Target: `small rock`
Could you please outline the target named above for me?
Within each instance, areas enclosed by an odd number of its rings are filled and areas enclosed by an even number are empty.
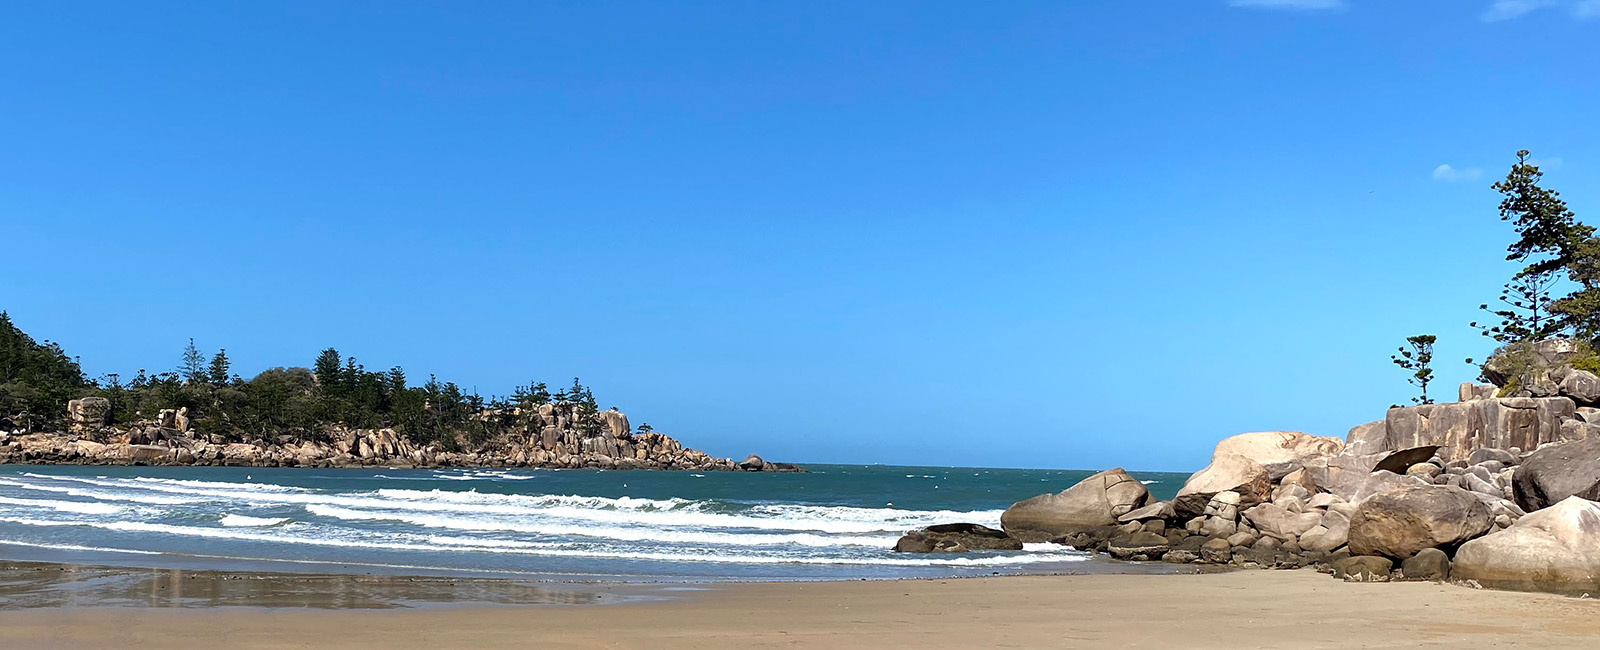
[[[1392,561],[1387,558],[1375,556],[1353,556],[1332,561],[1331,565],[1334,577],[1343,579],[1348,582],[1386,582],[1390,580],[1393,567]]]
[[[1443,582],[1449,579],[1451,563],[1449,557],[1442,551],[1436,548],[1429,548],[1418,552],[1415,556],[1403,560],[1401,566],[1402,576],[1405,580]]]

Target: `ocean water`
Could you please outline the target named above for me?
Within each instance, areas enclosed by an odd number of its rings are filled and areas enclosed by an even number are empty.
[[[140,567],[312,573],[365,573],[639,581],[868,579],[1094,571],[1098,560],[1059,545],[1030,543],[1023,551],[938,555],[897,554],[889,550],[903,531],[937,523],[974,522],[996,527],[1006,505],[1036,494],[1064,489],[1090,474],[1084,471],[878,466],[813,465],[809,474],[496,469],[354,470],[36,466],[0,465],[0,559]],[[1157,498],[1171,498],[1186,476],[1180,474],[1136,473]]]

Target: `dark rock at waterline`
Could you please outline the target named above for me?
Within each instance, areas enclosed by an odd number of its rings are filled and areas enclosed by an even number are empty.
[[[1023,543],[1002,531],[971,523],[953,523],[936,525],[909,532],[898,540],[894,549],[898,552],[915,553],[963,552],[978,550],[1022,550]]]

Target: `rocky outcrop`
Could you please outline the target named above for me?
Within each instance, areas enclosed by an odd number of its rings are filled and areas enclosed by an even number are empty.
[[[265,467],[505,467],[625,469],[671,469],[705,471],[804,471],[794,465],[767,462],[753,456],[756,464],[740,464],[683,447],[677,440],[659,433],[633,433],[628,430],[626,416],[614,410],[589,415],[592,426],[584,426],[574,404],[546,404],[535,410],[507,409],[483,411],[479,419],[494,421],[515,433],[477,444],[469,450],[449,450],[439,444],[418,445],[392,429],[356,430],[337,428],[317,432],[240,441],[194,433],[185,408],[160,412],[155,419],[120,429],[95,424],[102,413],[109,417],[109,404],[101,398],[87,398],[69,403],[79,430],[69,433],[0,434],[0,463],[34,463],[104,465],[199,465]]]
[[[1001,516],[1002,528],[1012,536],[1027,542],[1040,542],[1089,529],[1117,524],[1119,517],[1144,506],[1149,496],[1147,488],[1120,468],[1097,473],[1058,493],[1039,495],[1013,504]]]
[[[1576,403],[1568,397],[1515,397],[1389,409],[1385,422],[1385,435],[1382,452],[1433,445],[1440,447],[1439,457],[1447,462],[1467,459],[1476,449],[1487,448],[1532,450],[1543,444],[1563,441],[1562,422],[1576,415]]]
[[[1532,453],[1515,469],[1512,483],[1514,497],[1518,506],[1529,512],[1546,508],[1573,496],[1593,501],[1600,500],[1600,437],[1547,446]]]
[[[1484,587],[1575,594],[1600,595],[1600,504],[1576,497],[1569,497],[1554,506],[1528,514],[1511,527],[1463,544],[1453,559],[1452,576],[1458,580],[1470,580]]]
[[[930,526],[923,529],[908,532],[898,540],[894,550],[898,552],[915,553],[942,553],[987,550],[1022,550],[1023,543],[1002,531],[971,523],[956,523]]]
[[[1220,457],[1239,456],[1252,460],[1267,471],[1270,480],[1277,481],[1311,462],[1335,456],[1344,451],[1345,443],[1338,438],[1312,436],[1301,432],[1283,431],[1242,433],[1226,438],[1217,444],[1213,454],[1213,461]]]
[[[94,431],[106,426],[110,423],[112,413],[110,400],[100,397],[85,397],[85,398],[70,400],[67,405],[67,410],[69,430],[75,432]]]
[[[1379,555],[1399,559],[1409,558],[1425,548],[1441,548],[1450,549],[1490,531],[1494,520],[1483,502],[1465,490],[1451,486],[1425,485],[1402,487],[1372,496],[1359,504],[1349,524],[1349,547],[1353,555]]]
[[[1264,467],[1247,457],[1235,455],[1214,456],[1210,465],[1190,476],[1173,501],[1177,514],[1191,516],[1203,514],[1205,506],[1218,493],[1228,491],[1240,494],[1240,504],[1246,507],[1268,500],[1272,483],[1270,475]]]

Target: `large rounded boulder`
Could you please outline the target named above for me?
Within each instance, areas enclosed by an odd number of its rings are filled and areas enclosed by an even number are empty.
[[[1493,525],[1493,518],[1488,507],[1477,497],[1465,490],[1448,485],[1411,485],[1373,495],[1360,503],[1350,521],[1348,537],[1350,552],[1354,555],[1380,555],[1398,559],[1409,558],[1425,548],[1453,549],[1463,543],[1487,533]]]
[[[1248,458],[1266,469],[1271,480],[1276,481],[1318,459],[1327,459],[1344,452],[1345,443],[1338,438],[1314,436],[1299,432],[1285,431],[1270,431],[1238,434],[1224,439],[1217,444],[1212,459],[1232,455]]]
[[[1600,594],[1600,504],[1576,497],[1570,497],[1555,505],[1524,516],[1509,528],[1466,543],[1460,547],[1454,559],[1452,577],[1459,580],[1473,580],[1482,586],[1493,588],[1595,595]]]
[[[1579,440],[1547,446],[1529,455],[1515,470],[1512,483],[1515,502],[1524,510],[1530,512],[1551,506],[1573,496],[1593,501],[1600,500],[1600,437]]]
[[[1100,527],[1117,525],[1119,517],[1145,505],[1150,495],[1144,485],[1130,476],[1121,467],[1097,473],[1058,493],[1039,495],[1014,504],[1001,515],[1001,527],[1011,536],[1026,542],[1041,542],[1065,535]]]
[[[1269,472],[1261,465],[1248,457],[1236,455],[1215,456],[1208,466],[1190,476],[1175,498],[1173,504],[1177,513],[1182,516],[1192,517],[1204,514],[1206,504],[1218,493],[1232,491],[1240,494],[1240,507],[1248,507],[1270,500],[1272,481]]]

